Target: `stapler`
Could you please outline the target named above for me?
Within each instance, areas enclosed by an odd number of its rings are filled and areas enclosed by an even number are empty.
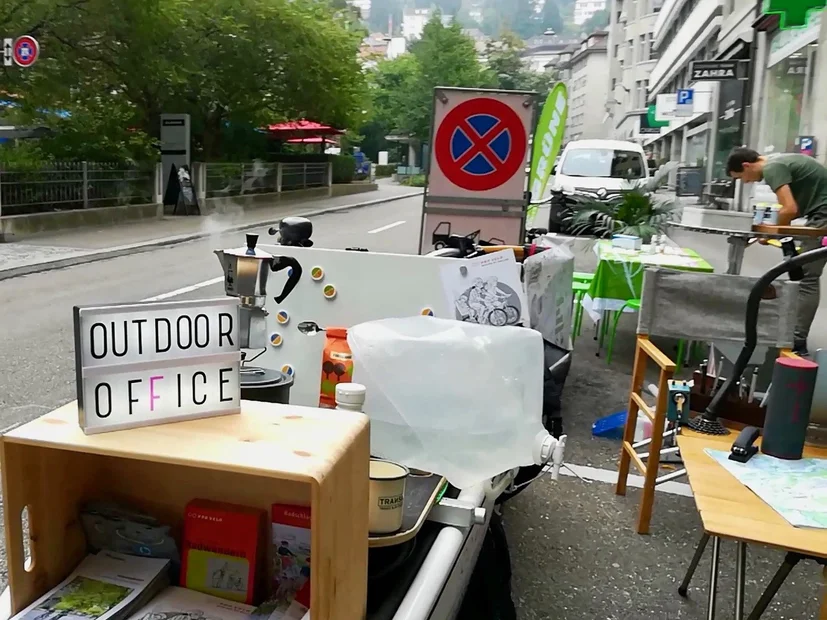
[[[760,431],[757,427],[748,426],[743,429],[738,436],[731,449],[731,453],[728,459],[742,463],[747,463],[758,451],[758,447],[754,445],[760,435]]]

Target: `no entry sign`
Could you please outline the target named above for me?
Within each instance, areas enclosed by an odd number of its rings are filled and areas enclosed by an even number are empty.
[[[532,97],[522,93],[472,91],[461,89],[441,89],[435,100],[435,112],[428,186],[430,195],[445,198],[486,198],[504,200],[521,200],[524,196],[527,164],[528,138],[534,110]]]
[[[450,182],[463,189],[480,192],[495,189],[509,180],[525,166],[527,141],[521,119],[511,107],[497,99],[480,97],[466,101],[452,109],[446,116],[437,131],[434,147],[438,165]]]
[[[30,67],[37,61],[39,54],[39,45],[35,38],[28,35],[24,35],[16,39],[14,43],[12,52],[14,61],[19,67]]]

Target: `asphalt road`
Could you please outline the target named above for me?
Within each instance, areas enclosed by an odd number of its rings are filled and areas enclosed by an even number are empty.
[[[703,601],[708,576],[706,559],[699,570],[689,601],[680,600],[674,591],[701,531],[692,500],[682,495],[658,493],[651,537],[638,537],[632,530],[638,500],[635,490],[626,498],[615,498],[610,484],[599,482],[588,484],[570,476],[557,481],[538,480],[505,507],[505,522],[512,552],[514,597],[520,620],[581,620],[706,619]],[[75,386],[71,311],[74,305],[135,301],[157,298],[182,299],[223,295],[220,266],[211,251],[241,245],[244,233],[217,234],[211,238],[101,262],[0,281],[0,353],[2,376],[0,395],[0,429],[29,420],[75,398]],[[580,338],[565,394],[564,413],[570,438],[568,460],[578,466],[593,466],[611,474],[619,447],[614,442],[590,438],[590,427],[596,417],[626,408],[631,364],[631,334],[618,337],[616,358],[611,368],[595,356],[591,337]],[[337,248],[359,246],[378,251],[416,253],[421,201],[417,198],[313,218],[318,246]],[[820,572],[811,564],[801,563],[764,617],[803,620],[816,617]],[[776,551],[751,551],[746,599],[752,604],[783,557]],[[732,565],[727,563],[722,578],[721,617],[731,618]],[[5,550],[0,555],[0,585],[6,585]],[[734,547],[725,545],[725,563],[734,560]],[[714,264],[723,258],[700,252]]]

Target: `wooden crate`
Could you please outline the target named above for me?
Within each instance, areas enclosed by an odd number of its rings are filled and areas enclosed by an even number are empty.
[[[66,577],[87,552],[78,512],[88,500],[114,500],[144,511],[180,531],[186,503],[194,498],[219,500],[269,510],[273,502],[311,506],[312,592],[311,608],[313,620],[357,620],[365,616],[367,588],[369,477],[369,424],[363,414],[242,401],[242,414],[87,436],[79,429],[76,403],[72,403],[8,433],[0,441],[6,544],[12,613],[17,613]],[[21,514],[27,507],[31,562],[24,566],[24,536]]]

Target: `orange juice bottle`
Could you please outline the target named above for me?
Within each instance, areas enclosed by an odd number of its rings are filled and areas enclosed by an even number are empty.
[[[320,402],[320,407],[331,408],[336,408],[335,395],[336,386],[340,383],[352,383],[353,369],[352,353],[347,342],[347,328],[329,327],[326,331],[326,341],[323,353]]]

